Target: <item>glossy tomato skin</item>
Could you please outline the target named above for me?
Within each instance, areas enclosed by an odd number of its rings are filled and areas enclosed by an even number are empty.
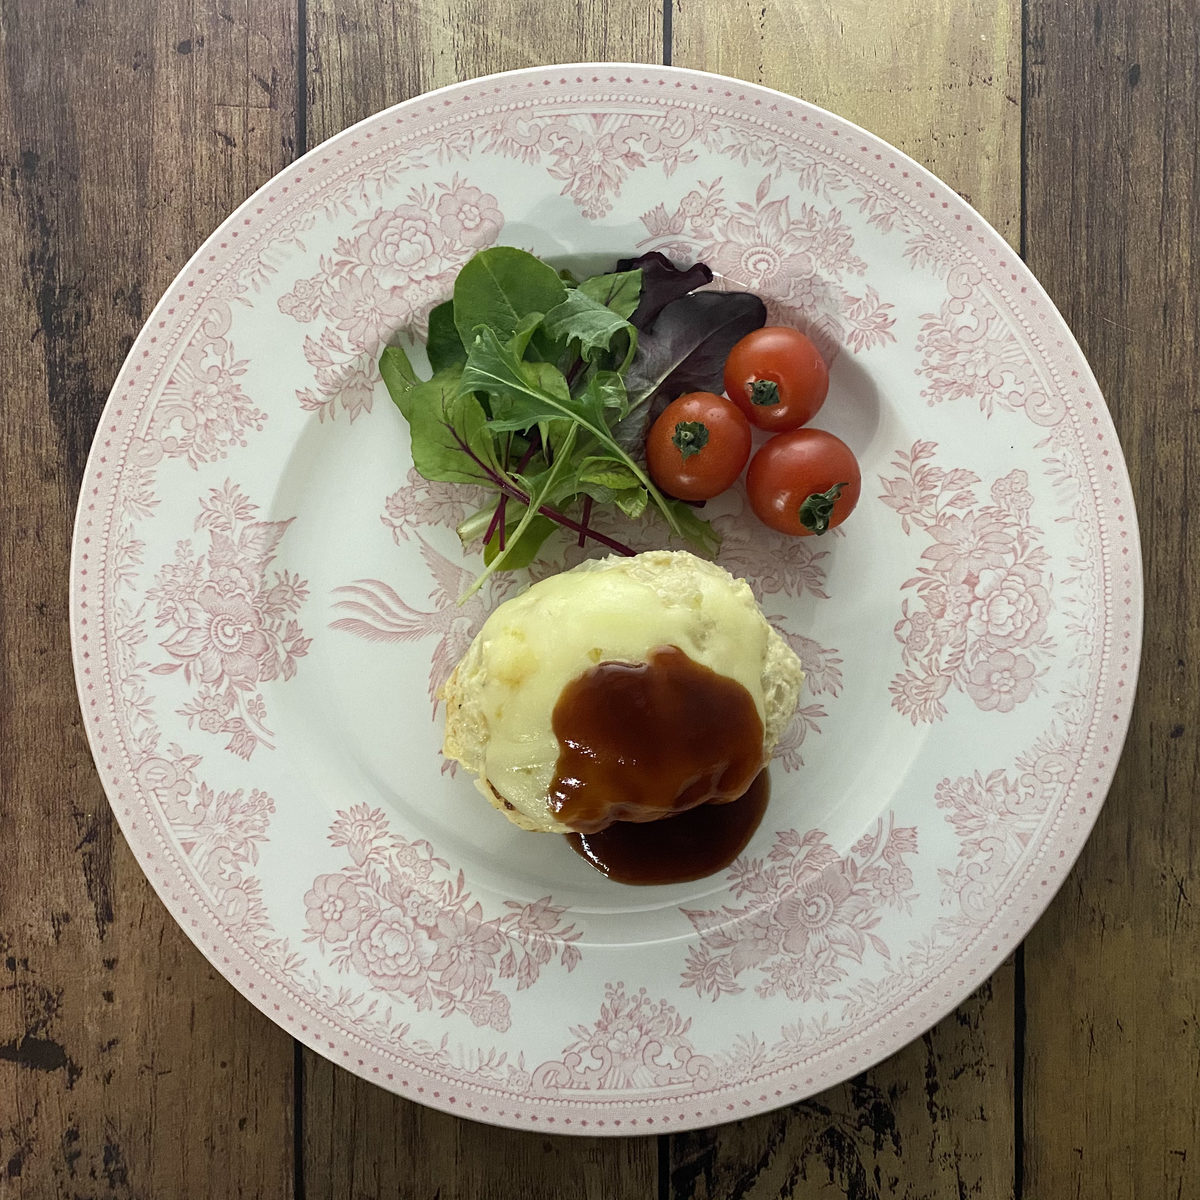
[[[762,446],[751,461],[746,481],[749,500],[753,511],[763,523],[780,532],[796,536],[806,536],[826,530],[806,526],[801,510],[806,500],[836,491],[825,515],[826,528],[834,528],[850,515],[858,501],[861,489],[861,471],[853,453],[841,439],[823,430],[799,429],[776,435]],[[816,525],[823,524],[820,516],[822,505],[818,499]]]
[[[752,436],[749,424],[740,410],[727,399],[708,392],[692,392],[679,397],[670,403],[652,426],[646,445],[647,461],[652,479],[662,490],[679,499],[694,501],[708,500],[726,490],[740,475],[749,457]]]
[[[735,344],[724,366],[724,386],[727,394],[755,426],[770,432],[788,431],[808,423],[822,407],[828,391],[829,372],[821,353],[808,337],[796,329],[782,326],[767,326],[752,332]]]

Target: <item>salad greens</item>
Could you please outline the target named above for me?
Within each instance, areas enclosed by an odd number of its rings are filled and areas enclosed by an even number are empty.
[[[634,551],[588,524],[594,504],[613,505],[632,521],[654,511],[672,531],[710,555],[719,545],[719,535],[688,503],[668,496],[654,485],[644,465],[643,443],[652,420],[673,397],[690,390],[721,391],[723,364],[736,341],[765,322],[765,305],[750,293],[695,292],[713,277],[702,263],[681,271],[658,252],[618,262],[614,271],[578,281],[523,250],[502,246],[480,251],[458,272],[452,299],[431,310],[426,349],[433,376],[420,379],[403,349],[388,345],[380,358],[380,370],[391,397],[410,425],[414,466],[426,479],[482,485],[497,495],[457,528],[464,545],[482,542],[485,567],[467,594],[477,589],[492,571],[527,566],[557,526],[628,555]]]

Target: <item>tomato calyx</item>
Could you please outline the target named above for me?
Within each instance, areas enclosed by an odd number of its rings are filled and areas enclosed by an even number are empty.
[[[672,444],[679,450],[684,462],[693,455],[698,454],[709,442],[709,430],[704,423],[697,421],[680,421],[675,425],[671,440]]]
[[[749,386],[748,396],[751,404],[760,407],[770,407],[778,405],[781,401],[778,385],[775,381],[768,379],[755,379]]]
[[[834,485],[825,492],[814,493],[807,497],[799,509],[799,520],[802,526],[818,536],[827,532],[835,504],[843,488],[850,486],[845,481]]]

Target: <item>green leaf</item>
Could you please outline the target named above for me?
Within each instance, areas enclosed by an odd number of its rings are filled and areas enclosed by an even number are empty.
[[[527,363],[518,358],[511,345],[502,345],[493,330],[481,327],[471,345],[461,381],[462,389],[481,392],[491,397],[492,418],[487,425],[492,432],[522,429],[568,417],[574,422],[567,434],[570,438],[581,428],[617,461],[626,466],[649,495],[674,532],[694,541],[693,536],[680,524],[678,503],[673,504],[655,487],[645,472],[615,440],[596,392],[586,391],[573,397],[561,371],[549,363]],[[560,449],[549,474],[559,474],[567,454]]]
[[[524,358],[531,340],[538,331],[543,320],[542,313],[535,312],[526,315],[518,324],[512,335],[508,340],[508,344],[515,357],[519,359]]]
[[[577,469],[577,475],[580,483],[597,484],[617,492],[642,485],[635,474],[623,463],[611,457],[605,456],[589,456],[580,462]]]
[[[493,484],[496,466],[493,442],[487,428],[487,415],[479,402],[471,393],[462,391],[459,385],[460,372],[453,368],[412,389],[408,396],[410,410],[406,413],[410,426],[413,464],[425,479],[452,482]]]
[[[471,546],[473,543],[481,541],[490,527],[498,500],[492,499],[485,506],[472,512],[456,526],[456,532],[464,548]]]
[[[699,516],[691,505],[676,499],[668,499],[666,503],[674,518],[673,527],[690,542],[711,557],[715,556],[721,545],[721,536],[708,521]]]
[[[398,346],[388,345],[382,352],[379,362],[379,369],[391,398],[404,416],[408,415],[406,410],[412,390],[421,383],[415,372],[405,351]]]
[[[523,568],[530,565],[551,533],[559,527],[555,522],[541,515],[535,515],[517,537],[516,532],[518,521],[506,524],[506,552],[502,566],[496,569],[510,570]],[[490,566],[500,554],[498,531],[484,546],[484,564]]]
[[[548,469],[536,487],[528,487],[527,493],[529,500],[524,512],[504,550],[498,550],[491,562],[485,563],[485,569],[459,599],[460,603],[479,589],[493,571],[505,568],[510,558],[516,558],[526,531],[532,522],[540,517],[538,511],[547,501],[546,497],[553,492],[560,476],[565,473],[564,468],[571,460],[576,427],[571,428],[560,455]],[[519,480],[521,476],[513,476]]]
[[[553,268],[527,252],[511,247],[493,247],[476,253],[463,267],[455,280],[453,302],[455,324],[463,344],[469,349],[479,326],[488,326],[503,340],[512,336],[531,313],[546,313],[564,300],[567,289]]]
[[[542,321],[542,328],[553,341],[567,343],[578,342],[581,355],[586,361],[595,361],[599,354],[610,349],[615,338],[622,334],[626,340],[624,358],[627,365],[636,349],[636,331],[627,321],[598,300],[592,298],[581,289],[572,289],[562,302],[546,313]]]
[[[594,276],[579,283],[579,291],[612,310],[627,321],[636,310],[640,299],[642,287],[642,270],[637,269]]]
[[[612,410],[605,416],[610,425],[614,424],[624,418],[629,410],[628,395],[620,372],[600,370],[588,379],[585,391],[588,395],[589,403],[595,405],[601,410]]]
[[[456,326],[453,301],[448,301],[430,310],[428,325],[427,353],[431,367],[435,372],[465,363],[467,355],[465,346]]]
[[[639,487],[621,492],[615,495],[613,499],[622,512],[630,519],[636,520],[642,516],[648,504],[648,493],[644,487]]]
[[[587,395],[572,397],[564,375],[550,363],[531,363],[523,361],[512,343],[502,344],[491,328],[484,327],[479,330],[470,347],[461,382],[462,388],[485,393],[490,397],[493,417],[490,427],[495,432],[530,429],[538,424],[567,417],[584,424],[591,431],[603,437],[606,427],[602,410],[595,400]]]

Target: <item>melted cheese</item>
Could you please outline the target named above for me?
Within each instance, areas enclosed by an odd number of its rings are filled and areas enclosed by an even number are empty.
[[[452,746],[448,730],[447,750],[483,777],[501,797],[534,820],[546,820],[546,792],[554,775],[559,749],[550,721],[563,687],[600,661],[644,662],[654,648],[673,644],[695,661],[742,684],[752,697],[762,721],[767,725],[764,672],[772,632],[760,612],[748,585],[710,563],[683,552],[652,552],[631,558],[587,562],[570,571],[545,579],[502,605],[489,617],[456,672],[455,694],[470,697],[477,754]]]

